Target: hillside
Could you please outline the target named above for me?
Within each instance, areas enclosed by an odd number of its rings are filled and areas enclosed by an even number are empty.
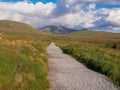
[[[113,33],[109,32],[97,31],[81,30],[83,31],[79,31],[73,32],[69,34],[66,34],[69,36],[73,38],[78,38],[82,41],[91,41],[89,40],[93,41],[97,41],[95,42],[100,41],[102,42],[103,41],[107,41],[108,42],[112,40],[113,41],[119,41],[120,37],[120,33]]]
[[[93,31],[79,31],[68,34],[67,34],[69,38],[67,39],[68,38],[61,36],[63,37],[56,38],[56,43],[59,47],[60,46],[64,53],[66,53],[70,55],[76,59],[78,61],[82,63],[87,67],[91,69],[96,71],[105,75],[109,78],[110,81],[119,86],[120,86],[120,53],[120,34],[118,33],[101,32]]]
[[[1,37],[9,39],[13,38],[11,39],[34,39],[35,41],[36,38],[39,39],[42,37],[43,38],[45,38],[50,35],[48,34],[37,30],[31,26],[25,23],[13,21],[7,20],[0,20],[0,33]]]
[[[23,32],[36,31],[34,30],[36,29],[31,26],[25,23],[13,21],[5,20],[0,20],[0,31],[7,31],[11,30],[19,32],[25,31]]]
[[[69,54],[76,58],[76,59],[81,62],[86,63],[86,66],[93,65],[92,69],[102,73],[106,75],[109,75],[110,80],[114,82],[116,85],[120,86],[120,82],[118,81],[120,77],[119,69],[120,47],[120,34],[117,34],[105,32],[100,32],[84,30],[80,31],[73,32],[69,34],[59,35],[55,33],[55,35],[47,34],[45,32],[39,31],[27,24],[19,22],[5,20],[1,20],[0,23],[0,81],[0,90],[47,90],[50,86],[50,84],[48,80],[48,56],[46,53],[46,47],[52,42],[56,42],[58,46],[62,48],[64,52]],[[60,31],[59,34],[61,34],[61,29],[65,32],[63,29],[65,27],[59,27]],[[53,27],[50,29],[54,30],[59,29],[57,28]],[[100,67],[103,66],[103,68]]]
[[[67,28],[63,26],[56,26],[52,25],[50,26],[46,26],[38,30],[40,30],[44,32],[55,34],[65,34],[70,33],[75,31],[77,30]]]
[[[48,70],[47,60],[46,47],[48,46],[49,42],[46,38],[47,38],[47,35],[38,31],[32,27],[26,24],[18,22],[2,20],[1,22],[0,20],[0,90],[46,90],[48,89],[50,85],[48,80],[47,77],[48,77],[48,73],[47,68]]]
[[[103,36],[107,34],[112,34],[114,33],[107,32],[97,31],[85,30],[82,30],[74,32],[68,34],[68,35],[75,36],[99,36],[97,35],[102,36],[103,34]]]

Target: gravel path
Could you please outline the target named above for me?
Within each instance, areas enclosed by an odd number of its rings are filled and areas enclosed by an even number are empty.
[[[93,71],[87,68],[82,64],[78,62],[71,57],[67,55],[62,53],[62,50],[53,43],[47,48],[47,52],[49,56],[49,79],[51,83],[51,89],[49,90],[120,90],[120,89],[117,88],[112,84],[108,81],[107,77],[103,75]]]

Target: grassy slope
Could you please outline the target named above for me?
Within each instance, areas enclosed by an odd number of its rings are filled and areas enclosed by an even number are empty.
[[[45,37],[44,33],[39,32],[30,26],[29,25],[17,22],[7,21],[0,21],[0,90],[47,90],[45,89],[49,88],[49,83],[47,79],[47,68],[48,70],[47,63],[47,56],[45,50],[46,47],[49,43],[46,36]]]
[[[68,36],[77,40],[78,41],[87,42],[91,42],[98,43],[96,42],[100,43],[104,42],[103,43],[107,42],[105,43],[111,42],[109,43],[114,42],[115,42],[115,43],[120,41],[120,33],[114,33],[106,32],[92,31],[77,31],[79,32],[75,32],[68,34]]]
[[[86,31],[83,31],[79,32],[78,34],[78,32],[71,35],[69,35],[68,39],[61,37],[61,41],[58,41],[60,37],[56,41],[57,44],[62,48],[64,52],[69,54],[71,55],[79,61],[85,64],[87,67],[99,72],[100,72],[108,76],[112,82],[119,86],[120,86],[120,34],[116,34],[104,32],[100,32]]]
[[[52,36],[48,34],[42,33],[37,31],[29,25],[21,23],[8,21],[0,21],[0,89],[5,90],[3,89],[14,90],[45,90],[49,87],[49,83],[47,79],[47,58],[45,50],[46,46],[52,41],[57,42],[57,43],[64,51],[65,52],[71,55],[77,59],[78,61],[82,62],[87,66],[97,71],[105,74],[116,84],[120,86],[120,61],[119,63],[120,55],[120,34],[107,33],[102,32],[84,31],[79,32],[70,34],[67,36],[58,35]]]

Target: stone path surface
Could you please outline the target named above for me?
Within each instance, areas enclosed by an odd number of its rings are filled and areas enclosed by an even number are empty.
[[[120,90],[116,87],[110,82],[109,82],[107,77],[103,75],[93,71],[87,68],[82,64],[76,61],[76,60],[69,56],[63,53],[62,50],[53,43],[49,46],[48,45],[47,51],[49,58],[49,78],[51,85],[51,89],[49,90]]]

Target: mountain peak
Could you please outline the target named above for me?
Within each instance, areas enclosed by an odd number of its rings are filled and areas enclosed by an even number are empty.
[[[57,34],[65,34],[76,31],[75,29],[70,29],[64,26],[60,25],[48,25],[50,26],[46,26],[40,29],[39,30],[50,33]]]

